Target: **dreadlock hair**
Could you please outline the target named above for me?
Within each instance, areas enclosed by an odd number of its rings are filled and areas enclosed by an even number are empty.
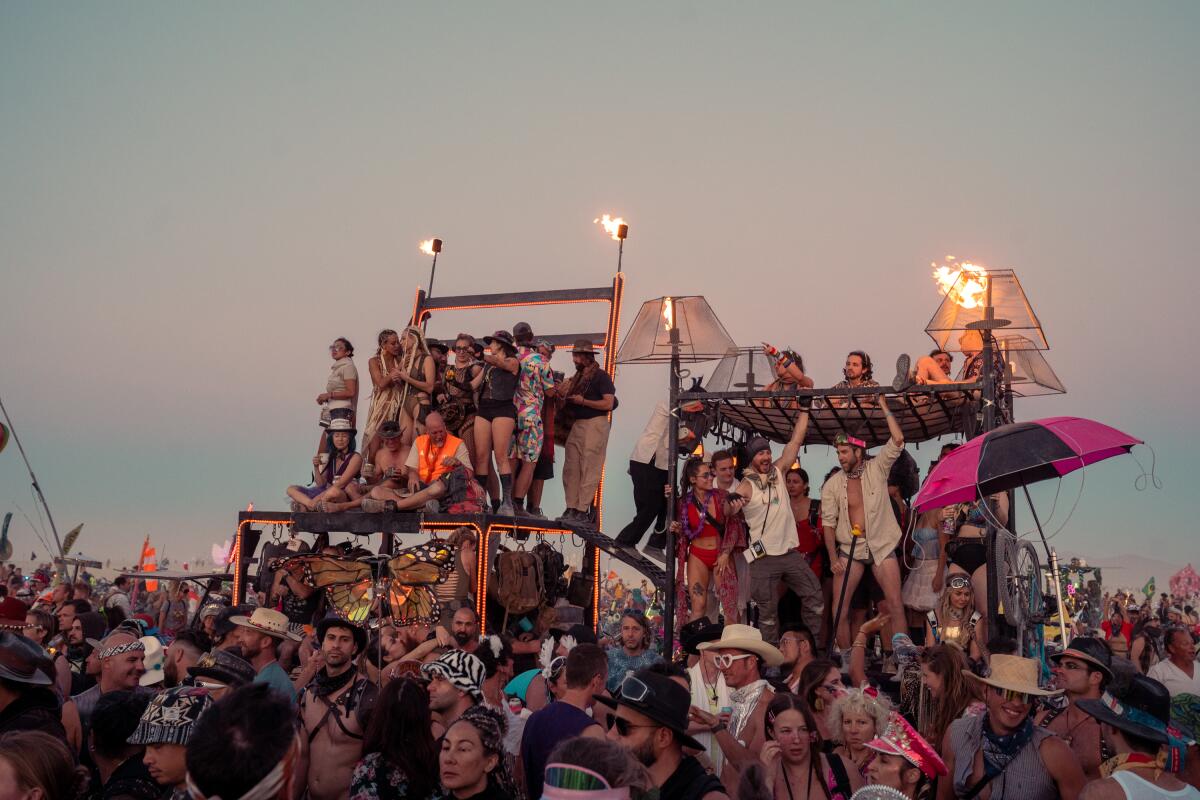
[[[409,677],[403,677],[387,682],[381,691],[364,734],[363,754],[378,753],[389,767],[397,769],[407,777],[411,797],[429,797],[438,787],[438,746],[431,732],[431,717],[428,692],[421,682]]]
[[[781,714],[787,711],[795,711],[801,714],[809,734],[809,755],[810,785],[815,777],[817,784],[821,786],[827,800],[831,797],[826,781],[820,777],[820,756],[824,744],[814,715],[808,704],[800,696],[786,692],[781,692],[776,694],[767,707],[764,719],[764,729],[766,741],[775,740],[775,720]]]

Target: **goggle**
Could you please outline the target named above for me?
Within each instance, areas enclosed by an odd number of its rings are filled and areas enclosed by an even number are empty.
[[[628,675],[621,683],[618,691],[622,699],[634,704],[645,704],[653,695],[653,690],[641,680],[633,675]]]
[[[719,654],[714,657],[714,663],[718,669],[725,670],[731,668],[735,662],[745,659],[752,658],[753,654],[746,654],[737,655],[723,654]]]
[[[1013,702],[1023,704],[1031,704],[1033,696],[1029,693],[997,687],[991,687],[992,693],[1006,702]]]
[[[956,575],[948,579],[948,587],[952,589],[958,589],[969,588],[971,585],[970,580],[968,577],[960,575]]]

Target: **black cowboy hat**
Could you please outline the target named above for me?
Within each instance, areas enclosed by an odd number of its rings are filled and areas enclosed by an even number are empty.
[[[705,747],[687,733],[688,725],[688,713],[691,706],[691,696],[687,689],[671,678],[643,669],[629,675],[623,680],[615,697],[611,698],[600,695],[593,695],[595,700],[611,708],[623,705],[640,713],[674,732],[679,742],[685,747],[701,751]]]
[[[52,681],[47,672],[46,655],[37,644],[22,635],[5,630],[0,632],[0,678],[16,683],[38,686],[50,685]]]
[[[210,678],[225,684],[233,689],[253,682],[257,674],[253,666],[243,658],[225,650],[214,650],[202,655],[195,665],[187,668],[188,674],[195,678]]]
[[[323,641],[328,630],[332,627],[342,628],[351,631],[355,641],[356,653],[361,653],[367,647],[367,632],[363,627],[336,616],[330,615],[319,621],[316,626],[316,640],[318,644]]]
[[[440,350],[444,353],[448,353],[451,347],[438,339],[433,338],[425,339],[428,350]]]
[[[494,332],[491,336],[486,336],[482,338],[483,343],[489,345],[494,342],[498,342],[507,350],[513,353],[517,351],[512,334],[505,330],[499,330]]]
[[[1107,680],[1112,680],[1114,676],[1111,668],[1112,662],[1112,656],[1109,648],[1101,639],[1094,637],[1076,637],[1070,641],[1069,646],[1061,652],[1049,655],[1047,659],[1056,664],[1064,657],[1070,657],[1087,663],[1093,666],[1104,674]]]
[[[1169,741],[1167,730],[1170,721],[1171,695],[1162,683],[1137,673],[1130,680],[1128,687],[1119,699],[1107,692],[1099,699],[1084,699],[1077,702],[1079,708],[1099,721],[1137,737],[1162,744]]]
[[[725,626],[721,623],[714,623],[707,617],[701,617],[680,627],[679,636],[681,647],[684,653],[691,655],[699,655],[698,645],[702,643],[719,640]]]

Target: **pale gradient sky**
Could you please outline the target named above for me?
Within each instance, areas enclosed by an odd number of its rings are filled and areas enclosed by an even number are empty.
[[[239,507],[282,508],[284,485],[305,479],[330,340],[349,336],[363,376],[378,328],[401,326],[429,266],[414,244],[433,234],[446,240],[437,293],[607,284],[616,249],[590,222],[604,211],[628,218],[626,328],[641,300],[665,294],[704,293],[740,344],[769,340],[801,349],[819,386],[836,381],[845,351],[865,347],[881,365],[931,346],[922,329],[938,303],[927,264],[947,252],[1017,271],[1049,334],[1050,360],[1071,394],[1018,403],[1020,418],[1072,414],[1104,420],[1154,444],[1162,491],[1135,492],[1136,463],[1127,457],[1089,469],[1079,506],[1056,542],[1067,551],[1200,561],[1192,507],[1200,435],[1193,420],[1198,364],[1183,323],[1195,316],[1200,114],[1200,7],[1193,3],[819,4],[787,3],[112,3],[5,3],[0,10],[0,386],[63,531],[84,521],[83,551],[131,561],[147,532],[172,557],[195,557],[232,533]],[[633,438],[666,385],[661,369],[631,366],[618,375],[620,406],[609,451],[608,519],[623,524],[632,507],[623,470]],[[32,508],[27,477],[13,447],[0,456],[0,511]],[[506,314],[434,318],[432,333],[486,332],[517,320]],[[549,311],[527,316],[537,329],[603,328]],[[40,547],[19,513],[12,527],[18,553]],[[1067,480],[1051,527],[1061,525],[1081,483]],[[815,476],[833,461],[821,447],[804,457]],[[1036,493],[1048,515],[1054,487]],[[923,467],[935,448],[915,452]]]

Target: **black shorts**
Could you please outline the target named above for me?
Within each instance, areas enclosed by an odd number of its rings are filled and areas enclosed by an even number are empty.
[[[970,574],[987,562],[987,548],[982,540],[966,539],[968,540],[957,539],[950,542],[946,552],[950,562],[958,566]]]
[[[516,411],[515,406],[511,400],[507,401],[501,401],[481,399],[477,411],[477,415],[485,420],[490,421],[501,418],[508,418],[516,420]]]
[[[536,463],[533,473],[533,480],[548,480],[554,478],[554,461],[552,456],[548,458],[543,454]]]

